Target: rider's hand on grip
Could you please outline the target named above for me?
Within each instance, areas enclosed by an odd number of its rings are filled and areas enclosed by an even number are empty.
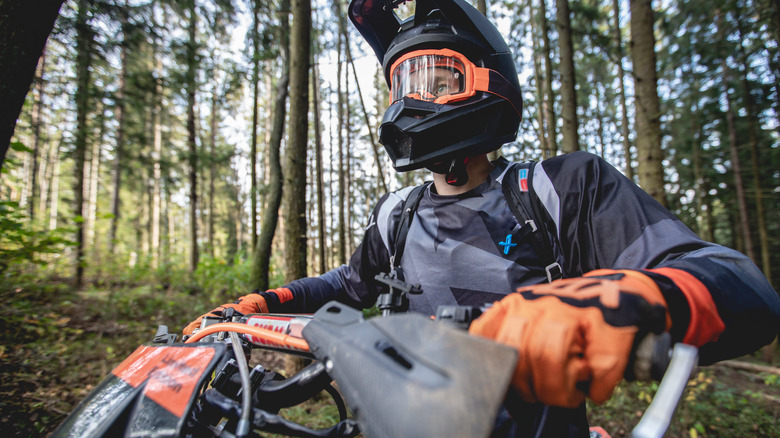
[[[520,354],[513,378],[513,386],[525,401],[540,402],[553,406],[576,407],[588,397],[597,403],[605,402],[623,377],[637,334],[641,336],[650,331],[658,333],[669,329],[671,323],[663,296],[654,281],[637,271],[598,270],[577,278],[558,280],[551,283],[522,288],[495,304],[471,325],[470,332],[515,347]]]
[[[194,331],[200,327],[202,319],[207,316],[218,317],[222,317],[224,309],[233,308],[237,312],[242,314],[259,313],[268,313],[268,307],[265,299],[260,295],[256,293],[252,293],[241,297],[233,303],[228,304],[224,304],[199,317],[186,326],[183,330],[183,335],[191,335]]]

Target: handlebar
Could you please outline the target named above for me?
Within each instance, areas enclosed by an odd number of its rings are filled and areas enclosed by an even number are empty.
[[[392,335],[403,332],[398,326],[387,326],[404,314],[364,321],[361,313],[342,305],[330,303],[312,317],[298,318],[293,335],[289,322],[295,317],[275,315],[249,315],[243,318],[244,323],[220,323],[207,326],[194,334],[186,342],[196,342],[219,332],[236,332],[244,334],[257,347],[283,350],[290,353],[305,352],[316,357],[321,361],[282,382],[270,380],[252,388],[256,395],[254,407],[271,411],[297,404],[308,399],[330,383],[331,377],[335,377],[351,406],[360,405],[358,413],[382,416],[387,405],[365,407],[366,398],[376,398],[377,388],[391,399],[393,390],[388,388],[386,378],[381,385],[372,379],[383,379],[365,371],[398,377],[398,372],[407,373],[413,384],[419,384],[424,374],[438,382],[436,386],[444,383],[437,367],[430,368],[439,358],[430,359],[430,345],[416,352],[409,344],[416,344],[413,334],[423,328],[430,334],[432,328],[441,324],[415,326],[415,330],[408,330],[403,337],[393,339]],[[651,334],[640,342],[632,359],[632,377],[644,380],[663,376],[658,393],[631,435],[635,438],[661,437],[666,430],[692,371],[696,367],[697,348],[678,344],[671,351],[669,335],[657,336]],[[438,313],[439,319],[454,322],[463,329],[484,310],[477,308],[462,309],[451,307]],[[479,355],[482,369],[470,368],[463,375],[472,380],[476,374],[490,374],[485,371],[483,357],[495,357],[492,355]],[[459,359],[449,356],[441,365],[442,369],[456,367]],[[365,381],[370,374],[369,386],[352,383],[356,374]],[[365,433],[377,433],[376,425],[361,424]],[[443,396],[441,409],[445,411],[452,401]],[[502,398],[504,390],[490,387]],[[403,388],[403,397],[409,398],[409,388]],[[246,324],[250,319],[254,325],[267,325],[270,329]],[[397,398],[393,408],[401,407],[401,398]],[[350,314],[346,320],[340,320],[342,312]],[[454,330],[467,338],[475,338],[459,330]],[[409,382],[395,383],[397,390]],[[469,394],[473,387],[467,391],[458,391],[458,395]],[[281,425],[282,430],[293,431],[286,425]],[[323,436],[313,432],[303,436]],[[346,336],[351,332],[358,333],[357,337]],[[480,385],[488,385],[488,380],[481,381]],[[461,355],[466,349],[456,348]],[[355,323],[361,325],[347,328]],[[320,333],[312,338],[312,333]],[[365,392],[370,387],[371,393]]]
[[[196,342],[209,335],[221,332],[235,332],[256,337],[263,340],[271,346],[275,346],[300,351],[309,352],[309,346],[307,342],[300,338],[266,329],[239,323],[226,322],[210,325],[200,330],[187,339],[184,343],[191,343]]]

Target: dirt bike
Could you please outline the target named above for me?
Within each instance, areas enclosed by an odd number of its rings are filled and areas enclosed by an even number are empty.
[[[411,313],[395,313],[409,303],[405,295],[419,291],[387,278],[391,293],[380,295],[379,306],[387,316],[365,319],[362,313],[340,303],[330,302],[313,315],[235,314],[229,308],[221,318],[205,318],[201,328],[182,343],[162,325],[151,343],[142,345],[110,373],[54,432],[53,437],[247,437],[268,433],[300,437],[380,437],[489,436],[507,390],[518,357],[515,349],[470,335],[464,329],[481,311],[478,307],[446,306],[438,310],[435,320]],[[669,425],[676,405],[696,364],[697,349],[679,344],[670,349],[668,337],[646,338],[635,351],[634,372],[641,378],[664,374],[657,395],[632,433],[633,437],[661,437]],[[313,429],[281,417],[279,411],[310,399],[325,390],[333,397],[341,418],[336,425],[322,429]],[[258,364],[250,370],[246,358],[255,347],[311,358],[312,364],[287,378]],[[609,436],[597,428],[591,428],[591,437]],[[349,419],[347,405],[353,414]]]

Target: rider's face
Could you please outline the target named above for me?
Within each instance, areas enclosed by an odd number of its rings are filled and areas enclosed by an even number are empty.
[[[429,67],[431,68],[420,69],[410,73],[410,82],[417,85],[417,89],[413,90],[414,94],[418,94],[422,100],[433,100],[439,97],[455,93],[460,91],[461,82],[460,73],[451,68],[441,67]]]

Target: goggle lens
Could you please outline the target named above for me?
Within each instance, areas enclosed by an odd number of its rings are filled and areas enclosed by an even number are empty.
[[[406,96],[421,100],[433,102],[441,98],[463,93],[465,89],[465,68],[460,61],[452,57],[440,55],[420,55],[405,60],[395,67],[391,75],[391,97],[393,102],[397,101]]]

